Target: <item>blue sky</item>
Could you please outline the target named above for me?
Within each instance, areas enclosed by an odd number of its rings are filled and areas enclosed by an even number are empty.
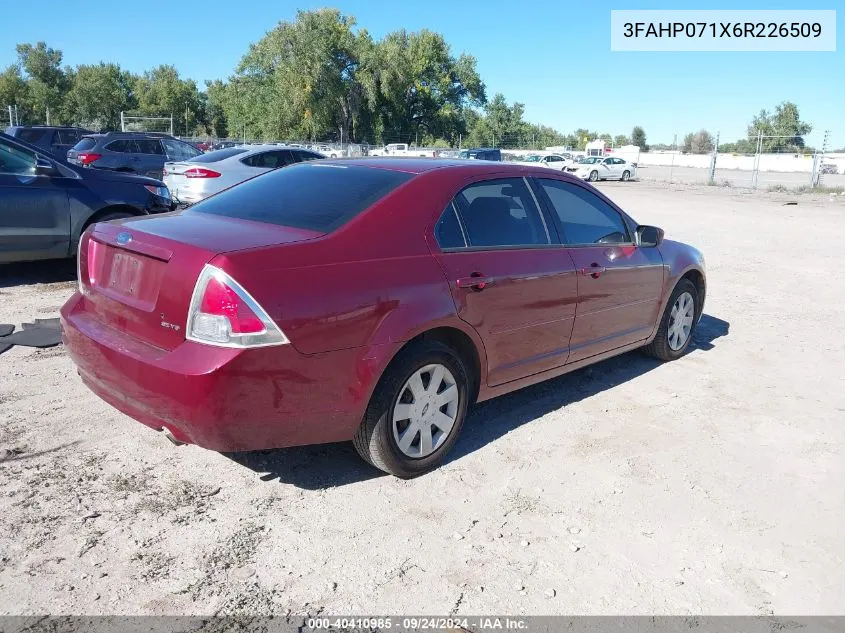
[[[128,2],[46,0],[39,5],[37,19],[27,19],[21,5],[13,11],[20,17],[0,20],[0,68],[15,61],[14,43],[43,41],[63,51],[65,64],[113,61],[136,73],[163,63],[175,64],[182,75],[197,80],[228,77],[249,46],[279,21],[293,19],[297,10],[331,5],[354,17],[376,38],[398,28],[413,30],[428,28],[443,33],[455,54],[466,52],[475,56],[491,97],[496,91],[526,105],[526,118],[567,131],[580,127],[612,134],[629,134],[634,124],[644,126],[650,142],[672,142],[672,138],[703,127],[729,141],[744,136],[747,123],[760,108],[772,109],[784,99],[797,102],[802,118],[815,126],[809,142],[820,146],[824,130],[829,129],[833,146],[845,146],[845,55],[841,48],[836,52],[766,53],[674,53],[610,52],[610,9],[756,9],[843,9],[841,1],[823,1],[804,8],[800,2],[748,1],[739,6],[732,2],[640,2],[635,5],[602,0],[582,4],[560,0],[516,2],[512,0],[427,0],[423,2],[376,0],[323,1],[251,0],[239,3],[223,0],[142,4]]]

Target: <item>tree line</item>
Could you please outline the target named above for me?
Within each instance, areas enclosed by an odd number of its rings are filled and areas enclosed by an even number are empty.
[[[280,23],[251,45],[227,80],[206,80],[203,86],[181,76],[173,65],[161,65],[137,75],[122,68],[115,62],[63,67],[63,53],[42,42],[17,44],[17,61],[0,72],[0,107],[16,103],[21,122],[28,124],[72,124],[97,130],[119,130],[121,111],[134,115],[174,117],[174,130],[178,135],[242,138],[249,140],[293,140],[340,141],[375,144],[400,142],[439,147],[494,146],[502,148],[542,148],[559,145],[582,151],[588,142],[598,139],[615,146],[630,144],[649,149],[644,128],[636,126],[628,137],[579,128],[569,133],[524,120],[524,103],[509,103],[501,92],[489,98],[473,55],[454,55],[442,34],[426,30],[414,32],[399,29],[376,40],[353,19],[335,9],[299,11],[293,21]],[[796,105],[785,101],[772,114],[764,110],[749,124],[749,138],[719,149],[742,151],[756,142],[757,129],[786,134],[783,138],[765,140],[764,148],[804,147],[802,137],[812,128],[800,120]],[[714,140],[708,131],[687,134],[683,150],[694,153],[711,152]]]
[[[20,120],[27,124],[73,124],[97,130],[119,129],[121,111],[137,116],[173,116],[176,134],[254,139],[346,141],[376,144],[398,142],[444,147],[490,145],[502,148],[564,146],[582,150],[587,142],[600,138],[617,145],[633,142],[646,146],[643,128],[634,128],[631,137],[598,133],[582,128],[567,134],[550,127],[524,120],[524,103],[509,103],[501,92],[489,97],[472,55],[454,55],[442,34],[426,30],[414,32],[399,29],[378,40],[337,9],[299,11],[294,21],[280,23],[250,47],[230,77],[205,81],[203,86],[181,76],[173,65],[161,65],[138,75],[123,69],[115,62],[63,67],[63,53],[42,42],[17,44],[17,61],[0,72],[0,107],[16,103]]]

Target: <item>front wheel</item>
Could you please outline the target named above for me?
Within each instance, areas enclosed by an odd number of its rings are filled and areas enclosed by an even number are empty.
[[[694,284],[687,279],[682,279],[674,288],[663,314],[654,340],[644,348],[645,353],[664,361],[675,360],[684,354],[692,340],[696,324],[698,297],[698,292]]]
[[[591,172],[589,176],[589,180],[590,182],[594,182],[598,180],[598,172],[594,170],[594,171]]]
[[[398,355],[378,384],[361,424],[353,439],[354,446],[363,459],[377,468],[401,478],[416,477],[437,467],[455,443],[466,415],[469,391],[467,373],[463,363],[450,347],[434,341],[421,341],[407,347]]]
[[[629,181],[631,176],[629,171],[627,170],[625,171],[624,171],[621,177],[621,180],[626,182]]]

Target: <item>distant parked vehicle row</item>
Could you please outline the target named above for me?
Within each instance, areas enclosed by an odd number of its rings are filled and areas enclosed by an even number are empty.
[[[63,126],[11,126],[5,129],[6,134],[38,147],[61,159],[65,159],[67,152],[79,141],[82,136],[94,133],[83,128]]]
[[[323,154],[300,148],[269,144],[254,146],[231,147],[214,151],[183,161],[164,163],[164,181],[177,201],[184,204],[192,204],[262,173],[300,162],[326,158]]]
[[[5,134],[0,134],[0,263],[69,257],[74,255],[81,235],[86,228],[96,222],[171,211],[174,207],[167,188],[162,182],[144,177],[111,171],[81,168],[50,154],[49,150]]]
[[[78,166],[139,174],[160,180],[163,176],[163,168],[166,161],[176,161],[189,160],[203,154],[195,146],[175,138],[167,134],[127,132],[87,133],[67,154],[67,161]]]

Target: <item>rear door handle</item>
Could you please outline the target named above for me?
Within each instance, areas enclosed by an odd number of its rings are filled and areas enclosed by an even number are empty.
[[[594,262],[590,267],[582,268],[578,269],[578,275],[589,276],[595,279],[599,278],[602,273],[606,272],[606,268]]]
[[[456,286],[460,288],[470,288],[478,290],[482,290],[489,285],[493,283],[494,279],[486,276],[480,273],[472,273],[470,277],[460,278],[456,280]]]

